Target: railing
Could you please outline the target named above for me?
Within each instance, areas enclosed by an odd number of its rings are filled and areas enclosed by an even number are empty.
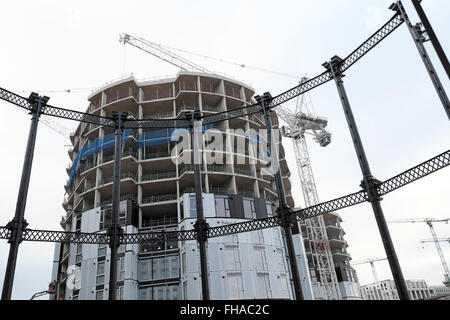
[[[168,195],[164,195],[148,196],[143,198],[142,201],[143,204],[158,203],[156,202],[170,201],[178,199],[176,194],[166,194]]]
[[[137,180],[136,178],[136,174],[134,173],[129,172],[125,172],[120,175],[120,179],[122,180],[123,179],[131,178],[135,180]],[[99,185],[100,186],[104,185],[108,183],[110,183],[114,181],[114,176],[110,176],[112,177],[105,178],[100,180]]]
[[[82,212],[84,212],[94,208],[94,204],[89,204],[82,208]]]
[[[101,163],[103,163],[101,164],[114,160],[114,154],[106,156],[103,156]]]
[[[93,184],[86,184],[83,190],[83,192],[86,192],[90,190],[95,188],[96,187],[96,183],[91,183]]]
[[[159,226],[173,225],[178,223],[178,219],[175,217],[171,217],[169,218],[156,219],[146,220],[142,221],[142,228],[156,227]]]
[[[166,157],[170,156],[170,152],[168,151],[160,151],[156,152],[150,153],[145,153],[144,155],[144,159],[150,159]]]
[[[199,106],[177,106],[176,109],[176,113],[177,117],[182,111],[195,111],[199,110]]]
[[[348,254],[345,250],[341,249],[334,249],[330,251],[334,254],[341,254],[348,255]]]
[[[174,117],[173,112],[173,111],[169,112],[164,112],[151,115],[147,115],[143,117],[144,121],[146,119],[157,119],[172,118]]]
[[[240,167],[236,167],[235,166],[234,171],[237,174],[244,175],[252,177],[256,177],[255,176],[252,171],[246,169],[238,168]]]
[[[120,201],[128,200],[132,200],[137,202],[137,200],[134,194],[125,194],[120,197]],[[99,206],[104,206],[112,203],[112,199],[107,199],[109,200],[104,200],[99,202]]]
[[[203,105],[205,106],[202,106],[202,111],[217,112],[219,112],[218,107],[219,106],[214,107],[208,106]]]
[[[210,193],[219,194],[227,195],[228,194],[232,194],[233,192],[226,188],[214,187],[209,187],[209,191]]]
[[[172,178],[176,177],[176,171],[171,171],[169,172],[151,173],[143,175],[142,174],[141,181],[148,181],[165,179]]]
[[[207,165],[207,171],[212,172],[229,173],[231,174],[232,172],[231,168],[228,167],[224,165]]]
[[[245,197],[247,197],[254,198],[255,196],[255,195],[254,191],[246,190],[239,190],[238,193],[239,194]]]

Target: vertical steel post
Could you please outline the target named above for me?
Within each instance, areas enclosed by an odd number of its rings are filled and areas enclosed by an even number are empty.
[[[272,123],[270,115],[270,110],[267,103],[272,99],[271,94],[267,92],[260,96],[255,96],[256,99],[261,106],[265,121],[267,132],[267,138],[270,145],[270,154],[272,167],[275,171],[274,174],[279,203],[278,211],[282,221],[282,226],[285,233],[286,243],[292,275],[295,297],[296,300],[304,300],[297,263],[292,235],[292,227],[294,222],[290,213],[291,209],[287,205],[284,186],[282,179],[277,146],[273,133]]]
[[[448,77],[450,78],[450,64],[448,59],[435,33],[422,7],[419,0],[411,0],[419,17],[422,23],[439,58],[446,72]]]
[[[340,67],[342,62],[341,58],[334,56],[331,61],[323,64],[323,66],[330,70],[335,81],[351,135],[356,153],[363,176],[363,180],[361,185],[368,194],[369,202],[371,203],[381,237],[383,243],[400,300],[410,300],[403,275],[386,222],[380,202],[382,198],[379,196],[377,188],[380,182],[372,176],[368,161],[365,152],[353,114],[350,105],[343,83]]]
[[[203,201],[201,171],[200,164],[201,160],[199,146],[199,142],[202,132],[202,127],[200,117],[200,113],[197,111],[187,114],[190,118],[191,122],[192,135],[191,135],[193,147],[194,173],[197,219],[194,227],[197,232],[197,240],[199,244],[200,256],[200,260],[202,291],[202,296],[203,300],[210,300],[208,277],[206,245],[207,239],[207,229],[209,227],[204,218]]]
[[[41,111],[49,99],[49,98],[45,96],[43,97],[33,92],[27,100],[33,105],[31,112],[32,117],[31,122],[24,161],[16,206],[15,215],[12,221],[10,221],[7,225],[11,232],[8,242],[10,243],[10,247],[2,291],[2,300],[9,300],[11,299],[19,246],[22,241],[23,230],[24,231],[28,224],[24,218],[24,216],[31,173],[34,151],[37,133],[38,124]]]
[[[114,173],[114,177],[112,201],[112,218],[111,225],[108,230],[110,241],[109,245],[111,249],[110,263],[109,294],[109,300],[116,300],[117,296],[117,254],[120,243],[120,236],[123,232],[123,228],[120,228],[119,221],[120,197],[120,182],[121,160],[122,139],[123,133],[123,123],[127,118],[127,112],[112,112],[112,116],[115,122],[115,152]]]
[[[423,44],[423,39],[419,35],[417,31],[411,23],[401,1],[398,1],[390,6],[390,9],[396,11],[401,15],[405,22],[421,57],[428,73],[440,99],[446,113],[450,121],[450,103],[447,95],[444,89],[437,73],[431,61]]]

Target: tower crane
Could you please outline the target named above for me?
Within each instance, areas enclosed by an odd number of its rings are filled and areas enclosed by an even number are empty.
[[[393,223],[408,223],[425,222],[429,226],[432,236],[432,240],[435,244],[437,250],[444,270],[444,279],[443,284],[450,287],[450,273],[439,243],[440,241],[435,232],[433,225],[433,223],[438,222],[445,222],[447,225],[450,218],[418,218],[416,219],[395,219],[387,221]]]
[[[422,243],[429,242],[436,242],[434,241],[443,242],[449,242],[450,244],[450,238],[438,238],[436,239],[422,239],[418,240]]]
[[[387,260],[387,258],[372,258],[364,260],[355,262],[351,263],[354,265],[359,265],[368,263],[370,264],[374,280],[374,283],[376,283],[379,281],[374,262],[385,260]]]
[[[312,134],[314,137],[314,141],[323,147],[327,146],[331,141],[331,133],[325,130],[328,122],[326,118],[314,115],[310,95],[306,94],[300,96],[297,100],[295,112],[293,112],[284,106],[278,106],[275,110],[280,118],[286,122],[287,126],[281,127],[281,132],[283,136],[288,137],[292,139],[300,179],[306,207],[315,205],[319,203],[318,195],[306,142],[305,134]],[[340,291],[331,251],[324,221],[323,216],[318,216],[305,221],[307,233],[312,245],[313,262],[319,272],[320,278],[320,284],[324,290],[326,299],[330,300],[341,299]],[[300,81],[300,83],[308,80],[304,76]]]
[[[310,206],[319,203],[317,192],[312,172],[309,156],[306,145],[305,132],[314,135],[314,140],[324,147],[331,142],[331,134],[325,130],[327,123],[327,119],[323,117],[317,117],[308,109],[312,104],[305,95],[302,95],[300,100],[297,100],[296,112],[292,113],[290,110],[283,106],[278,106],[275,110],[279,117],[287,123],[289,127],[285,127],[282,134],[293,139],[294,146],[303,193],[305,198],[306,206]],[[327,236],[325,224],[322,216],[319,216],[306,221],[308,234],[313,245],[313,261],[320,275],[320,284],[324,291],[326,299],[333,300],[341,299],[339,286],[330,247]],[[212,72],[174,53],[166,46],[154,43],[142,38],[137,37],[127,34],[120,34],[119,41],[124,44],[129,44],[175,66],[183,70],[190,70],[210,73]],[[225,63],[231,63],[243,67],[247,67],[242,64],[238,64],[223,60],[204,56],[211,59],[218,60]],[[259,68],[251,67],[265,72],[278,73],[276,72]],[[304,77],[300,81],[305,81],[308,79]]]

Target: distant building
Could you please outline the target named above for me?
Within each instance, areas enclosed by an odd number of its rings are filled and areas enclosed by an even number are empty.
[[[430,286],[429,288],[431,291],[432,295],[431,299],[436,300],[450,300],[450,287],[444,286]]]
[[[421,300],[448,295],[450,296],[450,288],[443,286],[427,286],[426,281],[424,280],[406,280],[407,291],[412,300]],[[393,280],[384,280],[372,284],[361,286],[362,295],[364,300],[399,300],[399,299],[395,284]]]

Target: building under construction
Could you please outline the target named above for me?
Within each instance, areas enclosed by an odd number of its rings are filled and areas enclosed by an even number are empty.
[[[121,160],[121,188],[120,223],[126,233],[180,230],[193,229],[196,218],[193,167],[189,162],[192,157],[192,148],[180,142],[183,135],[170,129],[158,130],[125,131]],[[201,165],[205,219],[211,227],[273,216],[278,205],[273,172],[269,171],[270,158],[262,147],[264,140],[265,122],[259,115],[247,115],[202,128],[203,140],[200,148],[203,161]],[[89,97],[88,113],[109,117],[112,111],[128,112],[128,118],[141,119],[185,118],[187,112],[197,110],[203,114],[232,110],[254,103],[254,90],[245,84],[217,75],[182,71],[173,78],[139,82],[132,77],[117,81],[95,91]],[[210,239],[207,245],[208,275],[212,299],[293,299],[293,290],[282,228],[277,227]],[[81,123],[71,137],[73,147],[68,151],[71,162],[67,169],[69,178],[65,187],[67,192],[63,205],[68,214],[62,218],[61,225],[65,231],[105,233],[111,222],[111,211],[113,180],[114,132],[112,128]],[[123,245],[118,250],[117,294],[119,299],[202,299],[198,246],[195,240],[167,243],[147,242]],[[58,283],[53,299],[106,299],[108,295],[110,248],[106,245],[87,245],[64,243],[56,245],[52,279]],[[339,285],[339,299],[360,299],[360,292],[356,275],[350,264],[338,213],[331,213],[324,216],[327,234]],[[303,293],[306,299],[327,299],[320,283],[320,274],[315,268],[311,244],[305,225],[300,225],[294,237]],[[290,174],[280,136],[279,141],[280,165],[288,206],[295,207],[291,191]],[[210,150],[211,135],[218,133],[223,135],[224,150]],[[278,116],[271,112],[273,127],[278,129]],[[210,163],[211,152],[215,154],[214,163]]]

